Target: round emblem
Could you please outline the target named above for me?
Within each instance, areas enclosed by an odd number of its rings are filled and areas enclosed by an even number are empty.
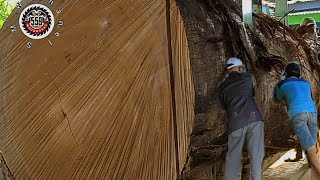
[[[54,16],[51,10],[45,6],[41,4],[34,4],[27,6],[22,12],[19,19],[19,24],[22,31],[26,36],[32,39],[41,39],[47,37],[52,31],[54,27]]]

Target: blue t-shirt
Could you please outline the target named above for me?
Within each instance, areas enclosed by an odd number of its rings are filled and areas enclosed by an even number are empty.
[[[317,112],[317,110],[314,102],[311,95],[311,87],[309,83],[305,80],[301,78],[288,78],[279,82],[275,89],[275,98],[278,100],[284,100],[286,101],[289,117],[290,119],[296,115],[297,114],[303,112]]]

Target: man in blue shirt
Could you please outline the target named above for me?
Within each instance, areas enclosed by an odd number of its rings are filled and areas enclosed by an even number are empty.
[[[302,78],[301,77],[301,72],[300,65],[294,62],[291,62],[286,66],[285,71],[285,79],[281,81],[276,85],[275,90],[275,100],[285,100],[287,108],[290,122],[294,130],[297,135],[301,145],[307,155],[308,160],[314,170],[320,175],[320,162],[316,154],[317,153],[316,144],[318,130],[317,115],[317,110],[314,102],[311,95],[311,87],[308,81]]]

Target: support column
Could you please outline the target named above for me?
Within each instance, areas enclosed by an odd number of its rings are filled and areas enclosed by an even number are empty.
[[[278,19],[282,18],[281,22],[282,22],[286,25],[288,25],[288,15],[287,17],[288,9],[288,5],[287,0],[276,0],[276,6],[275,15]]]
[[[252,0],[242,0],[242,12],[243,22],[246,24],[251,25],[253,21],[252,18]]]

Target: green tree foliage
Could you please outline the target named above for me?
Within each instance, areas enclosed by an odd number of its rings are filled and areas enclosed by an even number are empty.
[[[0,0],[0,30],[2,26],[6,20],[13,10],[14,8],[14,6],[9,3],[8,0]]]

